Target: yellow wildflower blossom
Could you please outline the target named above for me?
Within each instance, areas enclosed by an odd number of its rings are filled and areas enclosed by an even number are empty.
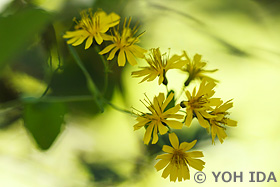
[[[225,129],[225,125],[230,126],[237,126],[237,121],[233,120],[230,119],[226,117],[229,113],[227,112],[226,111],[231,108],[232,108],[233,104],[231,101],[231,100],[221,105],[216,106],[216,108],[209,114],[216,116],[209,119],[211,128],[212,140],[212,144],[214,144],[214,140],[216,136],[216,134],[218,138],[221,143],[223,143],[223,141],[227,136],[226,132],[225,134],[226,127]]]
[[[180,109],[180,105],[179,104],[174,107],[165,110],[167,106],[170,102],[174,96],[174,94],[170,93],[168,97],[164,101],[165,95],[164,97],[164,93],[159,93],[159,95],[154,97],[153,102],[153,103],[147,98],[149,100],[145,100],[149,106],[144,105],[148,108],[147,109],[152,113],[141,113],[137,118],[138,123],[134,125],[134,130],[137,130],[144,126],[147,126],[146,131],[144,137],[144,144],[149,144],[152,135],[153,133],[153,137],[152,144],[153,144],[157,143],[158,139],[158,132],[162,135],[168,132],[168,127],[170,127],[176,129],[181,129],[183,125],[181,122],[174,120],[167,119],[170,118],[183,119],[183,115],[177,114],[176,114],[179,110]]]
[[[196,94],[196,90],[195,87],[191,96],[190,91],[186,91],[185,93],[188,99],[188,101],[183,101],[182,100],[181,105],[184,109],[186,106],[187,117],[185,123],[188,127],[189,127],[194,116],[198,119],[199,122],[202,127],[207,128],[209,127],[209,122],[205,118],[209,119],[215,116],[208,113],[208,111],[212,111],[211,105],[212,106],[216,106],[220,104],[221,100],[218,98],[210,98],[214,95],[215,91],[212,89],[214,88],[216,84],[212,81],[208,83],[207,83],[205,79],[204,78],[200,85],[198,92]]]
[[[135,57],[140,58],[144,58],[144,53],[147,51],[136,45],[135,44],[139,42],[139,38],[145,33],[143,32],[137,36],[134,35],[138,32],[138,28],[135,26],[133,29],[129,28],[131,20],[131,17],[128,21],[127,26],[126,23],[126,19],[125,19],[123,27],[122,33],[119,32],[119,30],[113,29],[113,35],[111,38],[113,44],[108,45],[107,47],[102,50],[99,54],[102,55],[110,52],[109,56],[108,56],[107,60],[112,60],[114,57],[117,51],[119,51],[118,56],[118,65],[120,66],[124,66],[126,62],[126,58],[131,65],[136,65],[137,63],[135,59]]]
[[[216,70],[218,69],[210,70],[205,70],[204,67],[206,66],[206,62],[203,62],[201,59],[202,56],[198,54],[194,54],[196,55],[192,58],[194,59],[192,61],[184,50],[183,53],[183,54],[186,59],[186,64],[182,69],[183,71],[188,72],[189,76],[186,82],[185,81],[185,86],[188,86],[191,81],[195,79],[205,79],[208,81],[216,81],[216,82],[218,81],[214,79],[203,74],[207,73],[212,72],[218,71]]]
[[[148,67],[139,67],[143,70],[132,72],[132,76],[135,77],[140,77],[145,76],[140,83],[146,81],[152,81],[157,77],[159,77],[158,83],[159,85],[162,83],[166,85],[167,85],[166,72],[170,69],[181,69],[185,62],[181,60],[182,56],[174,55],[170,58],[166,54],[161,54],[160,49],[158,48],[154,48],[150,49],[150,58],[146,58],[146,60],[149,65]]]
[[[81,14],[81,19],[77,24],[75,27],[75,31],[67,31],[65,35],[62,37],[70,39],[66,43],[71,44],[74,46],[80,45],[84,40],[86,40],[85,49],[87,49],[91,46],[93,42],[93,38],[95,38],[95,40],[99,45],[104,41],[102,40],[107,40],[111,37],[105,34],[109,29],[111,27],[113,27],[119,24],[120,16],[114,13],[110,13],[108,16],[104,11],[100,10],[99,10],[93,14],[92,13],[91,9],[87,10],[83,10],[80,14]]]
[[[192,141],[191,143],[183,142],[180,145],[178,138],[175,133],[171,133],[170,135],[169,133],[169,138],[170,142],[173,147],[166,145],[163,146],[162,150],[168,154],[157,155],[156,159],[161,159],[155,166],[156,170],[158,171],[163,169],[164,168],[162,175],[163,178],[167,178],[170,174],[170,181],[176,182],[177,178],[180,183],[182,179],[186,180],[190,179],[190,174],[188,165],[193,168],[200,171],[204,168],[205,162],[201,160],[196,158],[204,156],[202,152],[200,151],[185,152],[189,150],[196,144],[197,140]]]

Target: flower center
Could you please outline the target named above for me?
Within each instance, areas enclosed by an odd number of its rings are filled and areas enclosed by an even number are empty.
[[[171,159],[171,162],[177,166],[177,168],[179,168],[183,165],[186,165],[185,160],[185,156],[184,151],[183,153],[181,149],[175,149],[173,153],[173,155]]]
[[[204,95],[200,96],[200,97],[196,99],[192,99],[188,101],[187,102],[191,109],[198,109],[204,107],[205,104],[209,103],[208,99],[204,96],[206,95]]]

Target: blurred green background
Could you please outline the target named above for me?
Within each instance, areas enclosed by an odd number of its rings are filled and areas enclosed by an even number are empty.
[[[244,171],[244,183],[225,183],[228,186],[278,186],[277,183],[248,183],[249,177],[245,175],[250,171],[274,172],[280,182],[279,142],[280,122],[279,108],[280,56],[280,2],[276,0],[230,0],[226,1],[220,0],[91,0],[25,0],[1,0],[0,5],[0,129],[0,186],[9,187],[51,187],[126,186],[197,186],[192,177],[196,171],[191,169],[191,180],[175,184],[161,178],[161,172],[154,170],[155,156],[160,150],[159,145],[145,146],[142,141],[144,129],[133,132],[133,126],[136,122],[134,117],[116,110],[107,105],[104,113],[100,113],[95,102],[87,99],[89,93],[84,76],[74,61],[62,36],[68,30],[73,28],[73,17],[79,18],[79,11],[91,7],[95,10],[101,8],[108,13],[113,11],[124,17],[131,16],[133,22],[139,21],[146,33],[141,37],[141,46],[146,49],[160,47],[163,52],[171,48],[172,54],[185,50],[192,56],[196,53],[202,54],[204,60],[208,61],[208,69],[220,69],[211,76],[221,81],[216,88],[216,95],[225,101],[233,98],[234,106],[231,110],[231,118],[238,121],[237,128],[227,128],[228,137],[222,145],[217,140],[215,145],[211,144],[210,136],[194,121],[191,128],[185,128],[179,135],[181,141],[199,140],[195,149],[203,151],[206,164],[204,171],[208,177],[203,186],[226,186],[223,182],[215,183],[211,172],[226,171]],[[119,107],[129,109],[133,107],[145,112],[145,108],[139,100],[144,98],[144,92],[151,98],[160,91],[165,92],[165,86],[157,86],[157,81],[139,84],[140,79],[132,79],[130,73],[138,68],[127,64],[124,68],[116,66],[116,61],[111,62],[112,71],[109,75],[109,87],[106,98]],[[104,82],[104,69],[100,58],[92,48],[85,51],[80,44],[76,49],[98,88],[102,89]],[[175,70],[167,72],[170,88],[179,93],[187,75]],[[47,96],[54,98],[75,98],[81,96],[79,101],[37,101],[49,85]],[[143,60],[138,60],[140,66],[146,65]],[[169,142],[165,135],[164,141]]]

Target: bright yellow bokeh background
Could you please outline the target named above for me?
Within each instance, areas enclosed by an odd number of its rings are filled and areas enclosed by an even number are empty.
[[[279,109],[280,103],[279,97],[280,89],[280,35],[279,16],[272,14],[253,1],[230,1],[230,5],[222,0],[199,0],[195,1],[169,0],[138,1],[134,0],[129,2],[124,9],[126,14],[135,18],[141,18],[143,28],[146,32],[141,41],[144,48],[160,47],[163,52],[171,48],[171,53],[179,53],[185,49],[191,56],[198,53],[203,55],[203,59],[207,61],[209,69],[220,69],[211,76],[221,81],[216,88],[216,96],[226,100],[233,99],[234,106],[231,110],[231,118],[238,121],[238,127],[226,130],[229,136],[222,145],[217,140],[215,147],[210,140],[199,142],[198,148],[206,155],[203,159],[206,163],[204,171],[207,176],[207,181],[199,186],[280,186],[277,182],[249,183],[248,171],[263,171],[268,175],[270,171],[274,172],[277,179],[280,183],[280,163],[278,157],[280,153],[279,143],[280,121]],[[34,148],[33,143],[23,128],[22,120],[12,128],[0,132],[0,186],[15,187],[47,187],[51,186],[66,187],[71,186],[76,187],[91,186],[90,177],[86,169],[79,164],[77,153],[81,151],[91,153],[88,160],[104,162],[118,162],[115,169],[125,176],[129,176],[133,164],[132,160],[141,154],[142,138],[145,130],[133,131],[135,121],[133,117],[107,107],[106,112],[91,119],[86,118],[78,119],[71,116],[66,116],[67,126],[52,148],[46,152],[41,152]],[[144,98],[144,93],[151,97],[161,91],[165,92],[165,87],[157,85],[157,81],[139,84],[140,79],[132,79],[130,73],[138,68],[128,65],[123,76],[124,85],[127,91],[125,99],[121,99],[121,93],[115,94],[113,102],[124,108],[134,107],[143,111],[144,107],[139,100]],[[143,172],[142,180],[128,181],[118,186],[197,186],[193,179],[180,183],[170,183],[168,179],[161,178],[161,171],[157,173],[153,166],[156,161]],[[211,171],[217,171],[244,172],[244,183],[239,183],[230,182],[226,183],[221,182],[215,183]],[[167,74],[171,88],[179,92],[186,76],[177,70],[172,70]],[[139,66],[145,65],[144,61],[139,60]],[[196,171],[191,168],[191,178]],[[47,9],[52,9],[48,3]]]

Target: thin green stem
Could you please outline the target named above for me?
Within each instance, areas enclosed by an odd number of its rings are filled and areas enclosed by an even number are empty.
[[[39,102],[37,101],[44,102],[72,102],[89,101],[93,100],[93,99],[92,95],[82,95],[80,96],[44,96],[46,97],[36,99],[32,98],[25,98],[21,99],[24,101],[33,102]]]
[[[181,91],[177,99],[179,99],[185,91],[185,88],[187,87],[184,86]]]
[[[104,66],[104,74],[105,72],[104,79],[104,85],[102,93],[103,95],[104,96],[107,90],[108,86],[108,74],[110,70],[109,68],[109,64],[107,60],[106,61],[103,55],[99,55],[100,50],[98,47],[99,46],[94,46],[94,48],[97,53],[100,57],[101,60]]]
[[[120,111],[121,112],[126,113],[131,115],[136,116],[133,112],[125,109],[121,109],[121,108],[115,105],[107,100],[103,98],[103,101],[116,110]]]
[[[167,125],[168,129],[168,133],[172,133],[172,129],[168,126]]]
[[[48,96],[37,98],[29,97],[21,98],[21,100],[14,100],[4,103],[0,105],[0,109],[4,109],[5,108],[21,106],[22,103],[27,102],[50,102],[50,103],[55,102],[72,102],[91,101],[95,99],[91,96],[93,95],[81,95],[79,96]],[[105,103],[112,107],[114,109],[120,112],[121,112],[135,116],[136,116],[133,112],[125,109],[123,109],[107,100],[103,98],[102,99],[103,103]]]
[[[68,47],[75,60],[77,64],[80,68],[85,76],[87,81],[87,84],[88,88],[92,95],[94,100],[97,104],[102,113],[104,110],[102,102],[100,100],[100,93],[97,87],[93,81],[89,73],[86,69],[77,53],[75,49],[70,45],[68,45]]]
[[[165,85],[167,94],[168,96],[169,91],[168,87],[169,86]]]
[[[50,80],[49,80],[47,88],[45,90],[41,96],[41,98],[45,96],[49,90],[51,85],[51,83],[53,79],[53,75],[56,73],[57,73],[58,70],[62,68],[59,66],[54,70],[54,71],[51,76]]]

